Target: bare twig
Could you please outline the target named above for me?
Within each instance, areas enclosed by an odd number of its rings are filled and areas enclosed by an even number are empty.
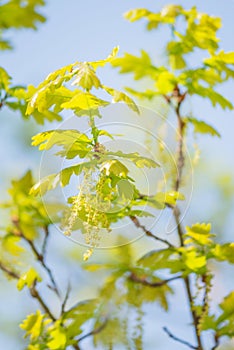
[[[78,343],[90,336],[91,336],[95,335],[99,333],[106,327],[108,320],[109,319],[105,319],[105,321],[98,327],[86,334],[80,337],[77,341]]]
[[[47,226],[45,226],[44,229],[45,234],[42,247],[42,254],[45,259],[47,246],[49,235],[49,227]]]
[[[163,327],[163,329],[168,336],[174,340],[178,342],[187,346],[192,349],[198,350],[199,349],[195,346],[194,346],[188,342],[184,340],[179,338],[171,333],[168,329],[169,328]]]
[[[58,297],[60,297],[60,293],[54,277],[52,272],[45,262],[44,256],[38,251],[33,241],[24,236],[22,232],[21,234],[22,238],[29,244],[36,258],[40,263],[47,273],[49,278],[52,285],[50,286],[49,287],[56,293]]]
[[[65,312],[65,308],[69,297],[71,290],[71,286],[69,282],[68,284],[65,296],[63,302],[61,306],[61,315]]]
[[[42,253],[40,253],[36,247],[34,242],[30,239],[25,236],[22,231],[21,231],[18,217],[12,217],[12,223],[14,224],[18,231],[18,235],[28,243],[33,253],[36,258],[40,263],[47,273],[48,276],[51,283],[51,286],[48,287],[57,294],[57,296],[60,297],[60,294],[59,289],[56,283],[55,279],[51,270],[48,266],[45,261],[45,257],[44,253],[46,252],[46,248],[48,240],[49,232],[48,227],[45,228],[45,237],[42,248]]]
[[[37,299],[37,300],[41,306],[44,311],[48,314],[53,321],[56,321],[56,319],[54,315],[52,313],[49,308],[44,301],[39,293],[36,288],[36,282],[34,282],[34,284],[30,289],[30,293],[33,298]]]
[[[148,230],[141,224],[136,216],[130,216],[130,218],[136,227],[142,229],[145,234],[150,237],[154,238],[156,240],[161,242],[165,244],[169,247],[174,248],[173,244],[170,243],[170,242],[159,237],[154,235],[152,232]]]
[[[56,319],[51,312],[49,308],[44,301],[36,288],[36,280],[33,285],[29,290],[30,290],[30,293],[33,298],[37,299],[42,308],[50,317],[54,322]],[[18,274],[11,270],[7,267],[1,262],[0,263],[0,269],[5,272],[8,276],[18,280],[20,277]]]
[[[137,283],[139,283],[147,286],[154,287],[160,287],[172,281],[182,278],[181,276],[176,276],[169,278],[165,280],[163,280],[156,282],[151,282],[149,281],[145,278],[139,277],[137,276],[133,273],[132,272],[129,278],[133,281]]]
[[[220,343],[220,337],[216,334],[218,333],[215,333],[214,338],[215,343],[213,347],[212,346],[211,350],[215,350],[219,347]]]
[[[4,272],[10,277],[15,279],[19,279],[20,277],[17,273],[11,270],[0,261],[0,269]]]

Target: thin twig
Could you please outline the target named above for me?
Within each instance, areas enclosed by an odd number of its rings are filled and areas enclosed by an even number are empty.
[[[34,284],[30,289],[30,293],[33,298],[37,299],[42,308],[50,317],[53,321],[56,321],[56,319],[54,315],[52,313],[49,308],[44,301],[40,295],[36,288],[36,282],[34,282]]]
[[[173,244],[170,243],[170,242],[159,237],[154,235],[151,231],[147,230],[146,227],[141,224],[136,216],[130,216],[130,218],[136,227],[142,229],[145,234],[150,237],[154,238],[154,239],[163,243],[167,245],[168,247],[173,248],[174,248]]]
[[[44,311],[48,314],[53,321],[57,320],[56,319],[51,312],[49,308],[44,301],[36,288],[36,282],[34,282],[33,286],[29,289],[30,291],[31,296],[37,300],[41,306]],[[11,270],[7,267],[1,262],[0,263],[0,269],[5,272],[8,276],[18,280],[20,277],[18,274]]]
[[[211,350],[215,350],[219,347],[220,343],[220,337],[215,333],[214,335],[214,339],[215,343],[213,347],[212,346]]]
[[[78,343],[85,339],[86,338],[90,336],[91,336],[95,335],[99,333],[106,327],[108,320],[106,319],[100,326],[86,334],[80,337],[77,341]]]
[[[19,279],[20,277],[17,273],[11,270],[0,261],[0,269],[4,272],[10,277],[15,279]]]
[[[184,340],[179,338],[171,333],[168,329],[169,328],[163,327],[164,332],[167,333],[168,336],[174,340],[181,343],[182,344],[186,345],[187,346],[192,349],[198,350],[199,349],[195,346],[194,346],[188,342]]]
[[[52,286],[49,286],[51,290],[52,290],[56,293],[58,297],[60,297],[60,293],[54,277],[52,272],[45,262],[44,257],[42,254],[40,254],[35,245],[34,242],[26,237],[21,233],[22,238],[29,244],[35,256],[40,263],[46,271],[51,282]]]
[[[169,278],[168,279],[156,282],[151,282],[149,281],[145,278],[139,277],[134,274],[135,273],[131,273],[130,277],[129,278],[133,281],[137,283],[139,283],[147,286],[154,287],[160,287],[172,281],[182,278],[181,276],[176,276]]]
[[[60,298],[60,294],[59,289],[56,283],[55,279],[51,270],[47,265],[45,262],[45,258],[43,254],[39,252],[34,243],[31,239],[27,238],[23,233],[20,228],[19,221],[18,217],[12,217],[12,222],[16,227],[18,231],[18,235],[28,243],[31,248],[31,249],[34,254],[34,255],[38,261],[46,271],[52,285],[48,287],[56,293],[59,298]],[[49,233],[50,232],[46,232],[46,243],[47,245],[47,241]],[[45,252],[46,247],[45,245],[44,250]],[[46,230],[48,231],[48,226]],[[43,253],[43,249],[42,247],[42,251]]]
[[[49,227],[46,225],[44,228],[45,235],[44,238],[42,246],[42,254],[45,259],[47,246],[49,235]]]
[[[71,290],[71,286],[69,282],[68,284],[65,296],[63,302],[61,306],[61,314],[62,316],[65,311],[65,308],[69,297]]]

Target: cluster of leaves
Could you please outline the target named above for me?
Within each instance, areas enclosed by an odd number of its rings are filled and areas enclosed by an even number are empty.
[[[110,229],[111,224],[125,217],[138,216],[151,216],[149,212],[144,211],[142,207],[149,205],[161,209],[165,208],[165,203],[169,204],[171,199],[175,203],[177,199],[184,199],[177,192],[161,193],[151,197],[141,195],[129,173],[126,162],[132,162],[137,168],[149,167],[158,168],[159,164],[152,159],[144,157],[137,153],[124,153],[120,151],[110,151],[104,147],[100,140],[102,136],[114,138],[105,130],[98,129],[95,124],[95,117],[101,117],[100,109],[111,103],[102,99],[91,93],[92,89],[101,89],[111,95],[114,102],[125,102],[133,111],[138,112],[137,106],[127,95],[112,88],[102,85],[96,73],[97,68],[113,61],[118,49],[114,49],[106,59],[99,61],[83,63],[79,62],[62,68],[52,73],[37,88],[29,87],[35,92],[28,103],[27,114],[38,112],[43,113],[49,110],[53,113],[59,113],[66,109],[71,109],[77,117],[89,117],[89,123],[91,127],[91,137],[76,130],[64,130],[60,129],[43,132],[33,136],[32,146],[39,146],[40,150],[49,150],[53,147],[61,149],[55,154],[68,160],[80,158],[80,162],[62,169],[59,173],[51,174],[43,178],[32,188],[30,193],[36,195],[44,195],[47,191],[55,189],[57,185],[65,186],[69,185],[72,176],[84,176],[77,195],[75,192],[73,197],[67,198],[70,205],[64,224],[66,234],[70,235],[73,229],[80,229],[84,233],[95,231],[95,227]],[[69,81],[78,88],[72,89],[66,86]]]
[[[18,274],[16,270],[21,269],[25,267],[24,261],[27,250],[24,243],[32,244],[33,241],[41,237],[42,232],[46,232],[52,220],[54,222],[59,221],[63,206],[59,203],[51,202],[47,204],[50,208],[51,217],[49,218],[44,205],[40,198],[35,198],[35,196],[29,195],[29,192],[34,183],[31,172],[29,170],[23,177],[18,180],[12,180],[12,186],[9,190],[10,200],[0,205],[1,208],[7,211],[10,219],[4,228],[1,229],[2,233],[0,237],[0,248],[1,256],[0,263],[3,264],[7,263],[15,267],[14,273]]]
[[[37,29],[37,22],[45,22],[45,17],[38,12],[37,9],[39,6],[43,6],[45,4],[44,0],[9,0],[0,5],[0,50],[7,50],[12,49],[12,45],[2,34],[7,31],[11,29],[15,29],[28,28]]]
[[[45,17],[40,14],[37,10],[38,7],[45,4],[43,0],[10,0],[0,5],[0,51],[5,50],[12,49],[11,43],[6,38],[1,36],[10,30],[15,29],[28,28],[37,29],[37,22],[45,22]],[[11,77],[3,67],[0,67],[0,109],[5,106],[9,108],[13,111],[17,111],[26,119],[26,115],[27,101],[32,95],[25,87],[12,84]],[[48,111],[44,114],[37,111],[32,115],[38,124],[43,124],[46,120],[51,122],[55,120],[60,121],[61,117]]]
[[[172,103],[177,99],[178,91],[182,91],[181,102],[186,95],[192,96],[195,95],[200,97],[209,99],[213,106],[219,105],[222,109],[233,109],[232,103],[225,97],[215,90],[215,87],[233,77],[234,53],[219,50],[219,40],[217,36],[217,31],[221,26],[221,22],[220,18],[211,16],[197,11],[196,6],[188,10],[179,5],[167,5],[159,12],[155,13],[143,8],[131,10],[125,14],[125,18],[131,22],[133,22],[143,19],[147,21],[147,30],[157,29],[159,26],[166,25],[170,27],[173,34],[173,39],[166,44],[166,54],[169,60],[167,65],[163,66],[154,65],[149,55],[142,49],[140,57],[127,53],[122,58],[117,58],[112,62],[112,66],[120,68],[120,73],[132,73],[135,80],[147,78],[153,81],[154,88],[141,92],[128,88],[127,90],[140,99],[144,98],[151,99],[160,95]],[[211,126],[205,122],[192,117],[184,117],[184,124],[193,125],[196,133],[204,133],[219,137],[219,133]],[[188,64],[191,59],[191,53],[197,53],[197,49],[208,52],[209,57],[204,59],[194,68],[188,68]],[[180,24],[184,21],[184,26]]]
[[[128,333],[131,328],[132,320],[127,319],[142,313],[142,306],[146,303],[158,303],[163,309],[168,310],[168,297],[174,293],[173,288],[167,283],[177,280],[181,280],[189,276],[195,277],[200,285],[206,287],[205,296],[203,296],[203,289],[199,287],[199,291],[193,298],[192,302],[198,318],[199,332],[204,332],[208,330],[212,330],[216,339],[224,336],[233,337],[233,318],[234,314],[233,303],[233,292],[227,295],[219,305],[221,312],[219,310],[216,315],[210,314],[209,305],[209,295],[212,285],[213,273],[209,270],[212,263],[225,261],[233,265],[234,244],[230,243],[220,244],[215,241],[215,234],[211,233],[211,224],[198,223],[186,228],[185,239],[185,245],[182,247],[171,247],[164,249],[150,251],[145,255],[136,261],[133,259],[129,246],[121,247],[119,261],[110,261],[106,264],[87,264],[85,268],[92,272],[95,272],[100,269],[106,269],[110,272],[106,283],[101,291],[101,295],[104,301],[116,306],[110,308],[111,312],[106,315],[108,321],[103,331],[97,335],[95,344],[100,344],[103,348],[107,348],[111,341],[109,335],[114,326],[114,334],[118,333],[118,339],[114,339],[114,344],[120,343],[126,346],[126,341],[129,335]],[[123,322],[129,325],[123,330]],[[142,349],[142,346],[135,346],[136,349]]]

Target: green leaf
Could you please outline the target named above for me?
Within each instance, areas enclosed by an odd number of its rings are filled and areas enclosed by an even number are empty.
[[[109,87],[102,85],[104,86],[102,86],[105,91],[113,97],[112,101],[113,103],[122,102],[124,103],[131,109],[135,112],[139,114],[140,114],[140,112],[137,106],[133,100],[127,95],[124,93]]]
[[[8,40],[4,40],[0,39],[0,50],[2,51],[9,50],[13,49],[12,45],[10,44]]]
[[[75,74],[75,79],[72,84],[72,85],[76,85],[80,86],[86,90],[88,91],[92,89],[93,87],[97,88],[97,89],[101,87],[101,83],[94,70],[87,61],[83,63],[79,63],[76,69],[75,70],[76,76]]]
[[[104,171],[107,176],[113,175],[112,174],[116,176],[126,178],[129,171],[125,165],[119,161],[114,159],[112,160],[110,160],[103,163],[100,169],[103,173]]]
[[[196,133],[209,134],[212,136],[216,136],[221,137],[220,133],[214,128],[212,126],[201,120],[198,120],[194,118],[188,117],[190,118],[185,118],[184,121],[193,125],[194,127],[194,132]]]
[[[42,281],[42,280],[38,273],[34,268],[30,268],[27,272],[22,275],[18,281],[17,286],[18,290],[21,291],[26,285],[29,289],[30,288],[35,284],[33,283],[38,282]]]
[[[31,114],[32,116],[38,124],[42,125],[47,121],[51,122],[56,121],[61,121],[62,119],[62,117],[58,114],[48,110],[44,110],[43,113],[36,110]]]
[[[47,345],[50,350],[52,350],[65,349],[66,341],[67,343],[66,331],[61,325],[57,324],[55,324],[53,328],[50,332],[50,336],[51,340],[47,342]]]
[[[38,12],[38,6],[42,6],[45,4],[43,0],[32,0],[24,2],[23,5],[21,1],[11,0],[6,1],[0,5],[0,32],[13,28],[19,29],[24,28],[29,28],[36,29],[38,24],[45,22],[45,17]],[[1,41],[4,49],[11,48],[10,44],[6,40]]]
[[[145,217],[154,217],[154,215],[149,212],[148,212],[144,210],[130,210],[129,212],[129,216]]]
[[[8,74],[4,68],[0,67],[0,89],[3,89],[7,91],[10,84],[11,78]]]
[[[31,336],[30,337],[33,342],[34,341],[38,339],[42,331],[43,325],[43,321],[45,316],[43,314],[42,315],[40,310],[37,310],[35,314],[32,314],[28,315],[26,319],[20,324],[20,328],[26,331],[25,337]]]
[[[83,92],[77,89],[72,91],[61,85],[66,78],[62,76],[59,80],[60,81],[54,80],[47,82],[48,78],[36,88],[30,85],[28,86],[27,97],[29,100],[26,111],[26,115],[30,115],[36,110],[41,113],[47,111],[54,106],[54,112],[57,113],[59,112],[64,108],[60,106],[75,97],[73,96]],[[57,73],[55,72],[50,75]]]
[[[234,243],[227,243],[225,244],[216,244],[214,248],[212,249],[212,253],[217,260],[222,261],[226,261],[232,264],[234,264]]]
[[[105,130],[99,130],[101,129],[97,130],[98,137],[99,136],[103,136],[110,137],[108,138],[114,139],[114,136],[107,131]]]
[[[137,8],[139,9],[134,9],[129,11],[124,14],[125,19],[129,20],[130,22],[134,22],[138,20],[148,16],[148,15],[152,13],[148,10],[144,8]]]
[[[127,159],[133,162],[137,167],[141,168],[145,167],[154,168],[161,166],[151,158],[144,157],[140,155],[136,152],[132,153],[124,153],[121,151],[113,152],[109,151],[105,154],[107,154],[107,156],[113,156],[125,159]]]
[[[184,195],[179,192],[175,191],[169,191],[167,192],[159,192],[155,195],[151,197],[148,198],[148,201],[151,202],[155,201],[158,203],[162,203],[168,205],[175,206],[177,202],[177,200],[183,200],[185,199]]]
[[[78,176],[82,171],[85,168],[89,168],[94,165],[94,162],[92,161],[90,162],[86,162],[82,163],[69,167],[62,169],[60,173],[60,182],[62,186],[65,186],[69,184],[71,176],[74,174]]]
[[[233,68],[234,62],[234,52],[224,52],[222,49],[220,52],[211,56],[210,58],[204,59],[204,64],[215,69],[220,73],[224,72],[225,74],[226,72],[226,79],[234,77],[234,72]]]
[[[154,67],[149,56],[144,50],[141,50],[141,56],[139,57],[126,53],[125,54],[122,58],[117,58],[112,61],[112,66],[115,67],[119,67],[120,69],[120,73],[133,73],[135,78],[133,79],[138,80],[147,76],[154,78],[156,73],[158,73],[158,68]]]
[[[9,234],[8,234],[4,236],[2,240],[2,245],[5,251],[6,251],[10,254],[14,256],[18,256],[23,252],[26,250],[22,247],[17,244],[21,241],[21,239],[20,237]]]
[[[89,299],[91,300],[86,300],[78,303],[71,309],[70,310],[65,312],[62,316],[62,320],[66,322],[66,335],[67,339],[71,339],[78,336],[78,335],[82,333],[83,324],[89,320],[93,319],[97,311],[97,300],[93,299]]]
[[[128,286],[128,291],[127,300],[130,305],[140,306],[149,303],[153,303],[157,302],[163,309],[167,311],[169,306],[168,303],[168,299],[167,301],[168,294],[173,294],[173,290],[166,284],[156,288],[152,288],[151,286],[135,283],[132,281],[128,279],[126,282],[127,288]],[[160,282],[161,280],[157,277],[153,277],[151,282]]]
[[[73,109],[84,110],[88,111],[91,109],[95,109],[101,107],[107,106],[109,103],[109,102],[102,100],[96,97],[96,96],[89,93],[79,92],[69,101],[62,104],[61,107],[65,109]]]
[[[29,194],[32,195],[37,196],[41,195],[40,196],[44,195],[47,191],[54,189],[55,189],[59,182],[59,175],[57,174],[51,174],[43,178],[31,188]]]
[[[192,84],[192,83],[189,85],[187,85],[188,91],[191,95],[196,94],[204,98],[208,98],[211,102],[213,106],[220,105],[223,109],[227,109],[226,108],[231,110],[234,108],[233,107],[232,103],[223,96],[211,88],[206,88],[201,85],[197,84]]]
[[[160,250],[154,250],[149,252],[138,260],[137,265],[143,267],[148,268],[153,271],[155,270],[166,269],[170,267],[171,263],[171,258],[175,252],[171,249],[162,249]]]
[[[170,53],[169,56],[169,61],[170,65],[173,70],[178,70],[182,69],[186,67],[186,63],[183,57],[180,55]]]
[[[98,67],[102,67],[104,66],[108,63],[111,63],[114,59],[118,53],[119,49],[118,45],[117,47],[114,47],[112,51],[108,56],[106,59],[90,62],[89,63],[94,69],[95,71]]]
[[[32,146],[39,146],[39,150],[48,150],[55,146],[62,146],[62,151],[56,153],[56,155],[59,155],[68,159],[71,159],[77,156],[83,158],[92,150],[91,144],[91,140],[84,134],[76,130],[56,130],[52,130],[40,133],[32,137]]]
[[[203,224],[198,223],[196,224],[195,224],[190,227],[187,226],[186,228],[186,232],[185,236],[191,238],[185,241],[186,244],[193,242],[194,242],[197,244],[204,246],[208,246],[214,243],[212,238],[216,236],[215,235],[210,233],[211,229],[211,225],[209,222],[208,224],[202,223]]]
[[[191,249],[184,249],[180,248],[180,250],[182,253],[184,263],[187,268],[191,271],[198,273],[202,272],[206,266],[207,260],[205,255],[199,255],[195,250]]]
[[[151,100],[155,97],[160,96],[160,93],[156,91],[148,89],[143,92],[140,92],[128,87],[124,88],[131,94],[140,99],[146,99]]]
[[[182,6],[172,4],[174,5],[168,5],[164,6],[160,12],[156,13],[154,13],[143,8],[136,9],[128,11],[124,16],[125,16],[125,18],[131,22],[134,22],[140,19],[145,18],[147,21],[147,29],[150,30],[157,28],[160,24],[174,24],[177,16],[181,14]]]
[[[224,299],[219,305],[222,310],[222,314],[218,317],[217,322],[218,325],[219,323],[219,327],[218,334],[222,335],[226,335],[230,337],[234,336],[234,291],[231,292],[231,293],[227,295]]]
[[[158,76],[155,84],[159,92],[164,95],[169,93],[172,92],[177,84],[177,80],[175,76],[171,72],[167,71],[165,71],[158,75]]]

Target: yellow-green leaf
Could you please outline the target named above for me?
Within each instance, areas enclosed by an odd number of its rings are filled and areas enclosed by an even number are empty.
[[[26,319],[20,324],[20,328],[26,331],[25,337],[31,336],[29,337],[34,341],[37,340],[40,335],[42,331],[43,322],[44,316],[45,315],[41,314],[40,310],[37,310],[35,314],[32,314],[28,315]]]
[[[89,93],[85,93],[79,92],[81,93],[76,94],[71,100],[62,104],[61,107],[67,109],[75,109],[86,110],[95,109],[101,107],[107,106],[110,103],[108,102],[103,100],[96,97],[96,96]]]
[[[18,290],[20,291],[26,286],[29,288],[31,288],[36,281],[40,282],[42,280],[40,276],[37,271],[33,268],[30,268],[27,272],[22,275],[18,281],[17,286]]]

